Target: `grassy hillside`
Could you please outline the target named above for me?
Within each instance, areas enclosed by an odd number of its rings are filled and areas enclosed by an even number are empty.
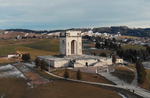
[[[134,49],[138,50],[142,49],[146,49],[146,47],[138,45],[127,45],[129,44],[122,46],[122,49]]]
[[[114,66],[116,67],[112,67],[116,70],[110,74],[112,74],[122,80],[123,80],[128,83],[131,83],[135,76],[133,71],[130,70],[124,67],[120,67]]]
[[[27,40],[23,40],[17,41],[14,43],[10,41],[14,41],[12,40],[2,41],[0,43],[4,43],[3,44],[5,43],[5,46],[1,46],[0,49],[0,56],[5,55],[8,53],[13,53],[18,51],[23,54],[26,53],[30,53],[31,57],[31,60],[34,60],[35,59],[35,55],[52,55],[59,54],[59,40],[57,39],[25,39]],[[3,58],[0,58],[0,63],[3,63],[16,62],[16,61],[12,59],[13,60],[3,60]]]
[[[1,84],[0,94],[1,96],[4,92],[6,98],[93,98],[94,95],[94,98],[123,98],[116,92],[115,92],[103,89],[100,87],[86,84],[82,83],[78,83],[66,81],[53,81],[47,84],[43,85],[39,85],[39,86],[32,89],[29,89],[29,86],[27,85],[27,81],[24,80],[26,79],[18,78],[12,78],[8,77],[10,78],[0,78],[0,86]]]
[[[82,73],[81,71],[81,76],[82,76],[81,80],[85,81],[96,82],[101,83],[112,84],[113,86],[113,83],[102,77],[100,75],[88,73]],[[52,73],[59,76],[63,77],[65,72],[65,70],[58,70],[50,72]],[[77,72],[69,70],[68,69],[69,77],[69,78],[73,79],[77,79],[76,76]]]
[[[16,46],[10,45],[12,46],[8,46],[0,47],[0,53],[1,57],[2,55],[6,55],[8,53],[12,53],[16,52],[15,47]]]
[[[31,48],[40,50],[44,51],[53,52],[58,52],[59,50],[59,40],[58,39],[54,39],[48,40],[50,39],[43,39],[45,40],[41,39],[40,41],[33,43],[30,44],[26,44],[22,45],[22,46]]]
[[[122,35],[124,36],[118,36],[121,38],[129,38],[138,39],[139,37],[130,36],[126,36]]]

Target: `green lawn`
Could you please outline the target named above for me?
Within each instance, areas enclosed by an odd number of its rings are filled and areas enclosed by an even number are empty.
[[[104,78],[99,75],[90,73],[81,73],[82,78],[80,79],[84,81],[96,82],[109,84],[113,84],[113,83]],[[58,70],[50,72],[54,74],[55,74],[59,76],[62,76],[63,77],[65,70]],[[74,79],[76,79],[76,73],[78,72],[68,70],[69,74],[69,78]]]
[[[138,50],[142,49],[146,49],[146,47],[138,45],[127,45],[129,44],[122,46],[122,49],[134,49]]]
[[[59,40],[57,39],[32,39],[28,41],[32,42],[34,43],[26,43],[11,45],[9,42],[12,40],[8,41],[8,43],[5,42],[5,44],[8,46],[4,46],[0,47],[0,56],[2,55],[6,55],[8,53],[12,53],[18,51],[22,51],[35,50],[33,51],[39,50],[49,52],[59,52]],[[20,47],[18,48],[22,50],[17,50],[15,49],[17,48]]]
[[[112,68],[115,68],[115,71],[110,74],[112,74],[117,77],[121,79],[122,80],[123,80],[128,83],[131,83],[135,76],[134,72],[130,70],[127,68],[123,67],[119,67],[116,66]]]
[[[29,44],[26,44],[22,45],[22,46],[31,48],[40,50],[44,51],[53,52],[58,52],[59,50],[59,40],[57,39],[50,39],[52,40],[48,39],[45,39],[41,40],[37,42]]]
[[[62,80],[60,79],[55,77],[48,74],[44,71],[42,71],[42,70],[38,68],[34,68],[39,74],[49,79],[56,80]]]
[[[0,47],[0,57],[2,55],[6,55],[8,53],[12,53],[16,52],[15,47],[16,46],[10,45],[12,46],[8,46]]]
[[[128,67],[136,71],[136,69],[135,65],[131,64],[133,65],[130,64],[127,64],[126,67]]]

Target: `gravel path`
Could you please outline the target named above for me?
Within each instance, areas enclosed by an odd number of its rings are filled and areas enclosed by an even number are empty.
[[[30,83],[34,86],[42,84],[45,84],[49,82],[50,81],[42,77],[38,74],[26,66],[27,65],[21,64],[16,64],[14,65],[27,79],[27,81],[28,79]]]

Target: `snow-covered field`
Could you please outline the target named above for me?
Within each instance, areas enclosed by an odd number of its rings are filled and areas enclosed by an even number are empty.
[[[35,68],[35,63],[34,62],[30,62],[33,64],[28,63],[24,63],[25,65],[33,68],[34,66]]]
[[[142,63],[144,67],[144,68],[149,69],[150,69],[150,62],[142,62]]]
[[[25,78],[25,77],[17,68],[12,65],[8,64],[9,65],[1,66],[0,67],[0,77],[20,77]]]

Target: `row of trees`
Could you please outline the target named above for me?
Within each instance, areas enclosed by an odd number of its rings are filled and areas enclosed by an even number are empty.
[[[29,61],[31,58],[29,53],[25,53],[27,54],[22,54],[22,60],[27,61]]]
[[[116,61],[116,56],[114,55],[112,55],[112,62],[115,63]]]
[[[150,47],[146,45],[146,52],[147,50],[150,55]]]
[[[81,73],[79,69],[78,70],[76,76],[77,79],[80,80],[81,80]],[[69,78],[69,73],[66,67],[64,74],[64,77],[67,78]]]
[[[44,70],[48,70],[46,62],[43,60],[42,61],[37,57],[35,60],[36,66],[39,67]]]
[[[99,56],[106,57],[107,56],[105,52],[103,52],[99,54]],[[94,51],[93,55],[96,56],[97,55]]]
[[[126,60],[132,60],[132,62],[136,63],[137,57],[139,57],[139,59],[144,60],[148,59],[149,56],[149,52],[146,50],[141,50],[143,49],[137,50],[129,49],[123,50],[125,49],[118,49],[116,52],[119,57],[122,57]]]
[[[115,43],[111,42],[109,43],[105,42],[105,43],[96,42],[95,47],[99,49],[105,49],[103,48],[109,49],[113,49],[118,50],[116,49],[121,49],[121,45],[119,43],[118,45]]]

